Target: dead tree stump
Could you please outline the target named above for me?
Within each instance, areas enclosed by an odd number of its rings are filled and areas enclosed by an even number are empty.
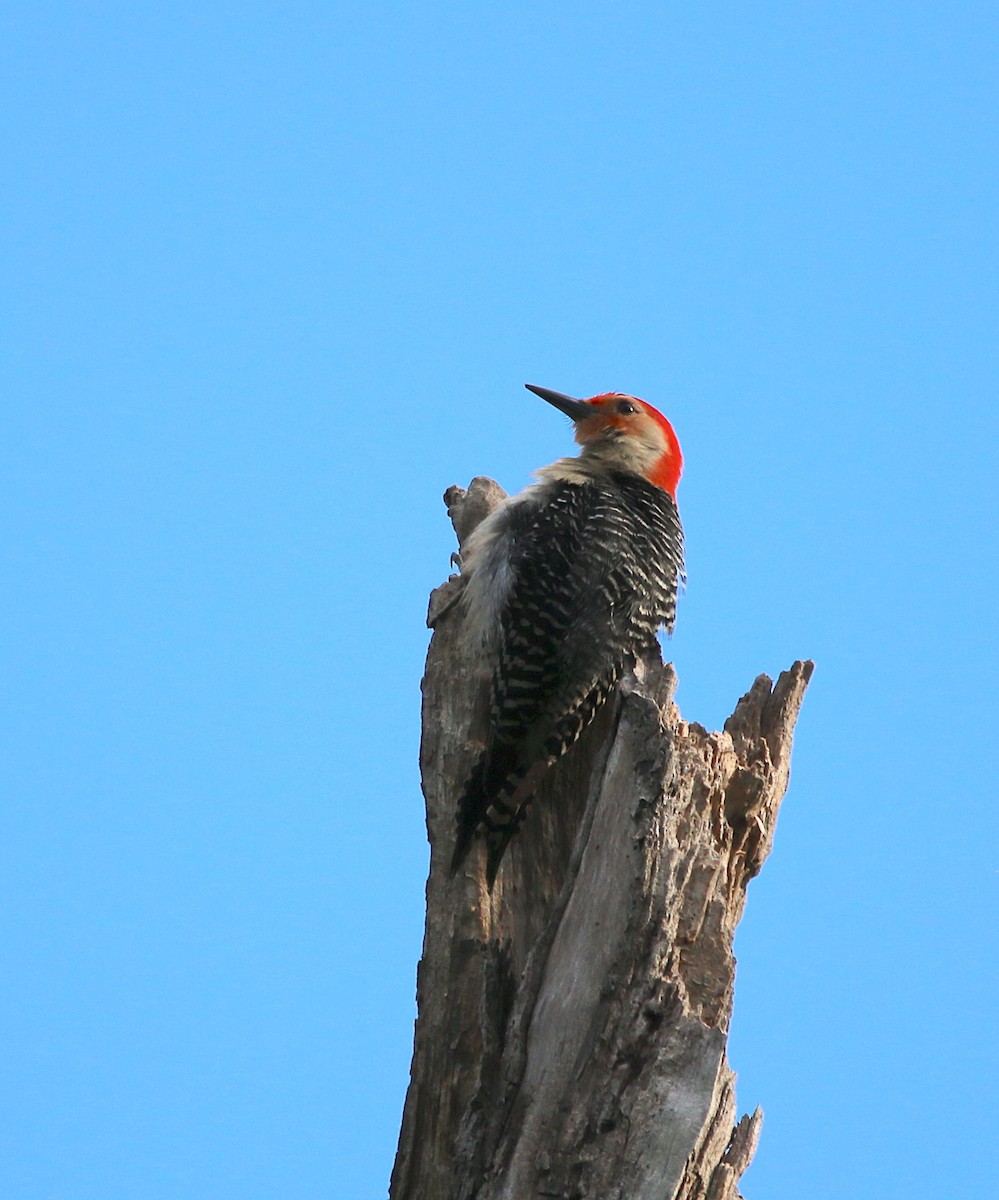
[[[529,816],[508,849],[492,894],[484,884],[484,849],[477,844],[459,874],[449,876],[457,798],[484,736],[488,691],[486,667],[465,635],[458,598],[463,582],[455,576],[432,594],[428,622],[434,630],[425,673],[421,763],[431,855],[424,948],[417,976],[418,1013],[411,1078],[390,1190],[391,1200],[575,1200],[737,1200],[739,1178],[753,1155],[762,1117],[758,1111],[735,1122],[734,1077],[725,1057],[734,981],[733,937],[751,880],[767,856],[788,779],[793,728],[813,664],[798,661],[773,684],[761,674],[718,733],[684,721],[672,700],[676,675],[658,656],[638,664],[584,736],[544,779]],[[444,496],[460,542],[504,495],[495,483],[481,478]]]

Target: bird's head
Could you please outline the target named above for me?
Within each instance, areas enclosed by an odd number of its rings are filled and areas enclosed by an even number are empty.
[[[586,399],[577,399],[552,390],[528,384],[527,388],[572,418],[575,424],[575,439],[582,448],[582,456],[598,460],[609,468],[631,471],[642,476],[674,497],[683,463],[680,445],[670,422],[653,406],[635,397],[620,393],[605,393]]]

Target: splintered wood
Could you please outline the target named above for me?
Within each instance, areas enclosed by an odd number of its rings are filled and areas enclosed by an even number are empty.
[[[658,657],[639,663],[582,738],[542,781],[530,814],[510,846],[491,895],[484,883],[484,852],[478,844],[456,876],[449,875],[457,797],[484,740],[489,672],[463,630],[459,577],[432,593],[428,622],[434,629],[425,672],[421,763],[431,855],[425,940],[417,977],[418,1009],[412,1071],[390,1191],[391,1200],[576,1200],[737,1200],[739,1179],[755,1152],[762,1114],[735,1118],[734,1077],[725,1056],[736,966],[731,945],[750,881],[770,851],[780,802],[787,787],[794,724],[813,666],[798,661],[773,684],[761,674],[718,733],[684,721],[674,703],[675,675]],[[468,490],[451,488],[445,498],[460,542],[504,495],[495,482],[476,478]]]

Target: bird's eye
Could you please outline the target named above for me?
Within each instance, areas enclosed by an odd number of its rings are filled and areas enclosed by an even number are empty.
[[[616,408],[617,413],[624,415],[628,415],[636,413],[638,411],[635,405],[631,401],[623,400],[617,403]]]

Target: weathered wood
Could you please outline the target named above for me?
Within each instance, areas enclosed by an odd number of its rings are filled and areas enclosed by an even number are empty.
[[[735,1123],[734,1076],[725,1059],[735,968],[732,944],[748,884],[766,858],[788,778],[793,727],[813,664],[799,661],[774,684],[760,675],[719,733],[683,721],[673,701],[675,675],[658,657],[639,663],[592,726],[543,781],[530,814],[511,845],[491,895],[484,883],[484,849],[476,845],[460,873],[449,876],[457,795],[483,742],[488,692],[487,669],[463,630],[459,578],[453,578],[432,594],[428,622],[434,629],[425,675],[421,761],[431,852],[424,951],[417,978],[418,1007],[412,1073],[390,1193],[391,1200],[526,1200],[531,1197],[598,1197],[602,1200],[736,1200],[739,1178],[753,1155],[761,1121],[760,1111]],[[462,541],[504,493],[490,480],[475,479],[467,492],[453,487],[444,498]]]

